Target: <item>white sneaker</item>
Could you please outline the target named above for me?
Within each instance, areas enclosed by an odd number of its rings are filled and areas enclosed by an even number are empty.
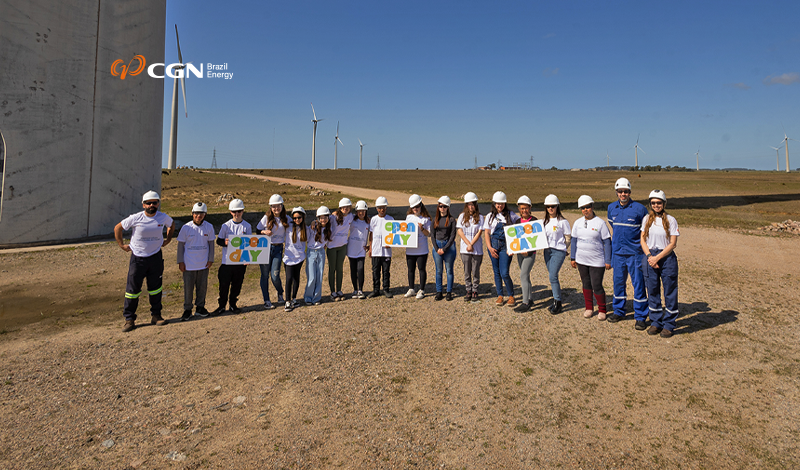
[[[287,312],[291,312],[293,309],[292,302],[288,301],[286,301],[284,310]]]
[[[360,299],[364,299],[366,298],[365,294],[361,291],[359,289],[358,294],[358,298]]]
[[[414,289],[412,288],[413,289],[409,289],[407,293],[404,296],[405,298],[409,298],[415,296],[416,293]]]
[[[358,291],[354,291],[351,297],[353,299],[357,299],[359,295]]]
[[[425,296],[425,294],[423,290],[421,288],[416,294],[416,299],[423,299]]]

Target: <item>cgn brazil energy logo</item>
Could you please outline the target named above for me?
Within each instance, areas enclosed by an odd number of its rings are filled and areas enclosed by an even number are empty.
[[[207,63],[204,75],[204,63],[200,64],[199,69],[191,63],[174,63],[167,65],[163,63],[154,63],[147,67],[147,72],[150,77],[155,78],[182,78],[193,75],[199,78],[222,78],[228,80],[233,78],[233,72],[227,72],[228,68],[228,63],[219,64]],[[112,75],[123,80],[128,76],[135,76],[143,72],[146,66],[146,58],[142,55],[135,55],[126,65],[122,59],[118,59],[112,63],[110,70]],[[163,68],[164,74],[158,75],[156,69]],[[131,67],[135,65],[135,69]]]

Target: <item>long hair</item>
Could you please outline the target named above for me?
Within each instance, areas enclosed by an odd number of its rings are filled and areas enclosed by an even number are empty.
[[[292,233],[292,242],[297,244],[297,232],[300,228],[300,240],[303,242],[307,242],[307,232],[305,222],[305,214],[299,212],[304,220],[298,224],[293,222]]]
[[[472,219],[472,223],[477,225],[480,220],[480,215],[478,206],[477,202],[471,202],[469,203],[465,203],[463,212],[462,213],[463,225],[466,227],[470,226],[470,219]],[[470,204],[474,204],[475,210],[473,214],[470,214],[468,209]]]
[[[336,219],[338,225],[342,225],[343,221],[344,214],[342,213],[341,208],[337,208],[333,213]],[[351,209],[351,214],[352,212],[352,207]]]
[[[368,224],[369,224],[370,220],[370,218],[368,215],[368,210],[362,210],[364,213],[364,218],[362,219],[359,218],[358,213],[360,211],[355,211],[354,218],[354,220],[362,220]]]
[[[556,220],[563,220],[564,218],[560,208],[560,205],[556,205]],[[543,223],[543,225],[547,225],[550,219],[550,217],[549,213],[545,207],[545,215]]]
[[[421,208],[421,216],[426,218],[431,219],[431,217],[425,205],[423,204],[418,204]],[[406,215],[410,215],[413,214],[413,208],[409,207],[409,208]]]
[[[497,211],[495,203],[492,203],[491,210],[490,215],[489,213],[490,220],[496,220],[497,216],[501,213]],[[507,223],[511,222],[510,219],[510,211],[507,204],[505,204],[502,213]]]
[[[444,218],[445,222],[444,227],[448,227],[450,222],[452,218],[449,207],[447,207],[447,212]],[[441,216],[440,212],[437,207],[435,220],[434,223],[434,228],[437,229],[439,228],[439,222],[441,218]]]
[[[288,228],[288,221],[285,206],[281,203],[281,211],[279,217],[280,222],[284,228]],[[276,218],[270,209],[267,213],[267,227],[270,231],[274,227],[276,222]]]
[[[315,236],[315,241],[318,242],[322,241],[321,238],[322,236],[327,241],[331,241],[332,237],[331,223],[329,217],[329,220],[322,230],[319,230],[321,224],[318,219],[314,221],[313,226],[316,233]]]
[[[649,233],[650,227],[654,224],[655,220],[658,215],[654,211],[650,205],[648,205],[648,211],[649,215],[648,220],[643,233],[644,239],[647,240]],[[662,226],[665,230],[667,239],[671,238],[670,237],[670,231],[669,222],[667,216],[666,207],[666,203],[664,203],[662,211],[660,215],[662,222]]]

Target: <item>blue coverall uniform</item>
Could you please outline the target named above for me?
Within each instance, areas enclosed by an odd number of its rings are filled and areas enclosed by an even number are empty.
[[[630,274],[633,291],[634,317],[636,321],[645,321],[648,315],[648,301],[642,267],[644,255],[641,246],[641,227],[643,219],[649,213],[644,205],[631,200],[624,207],[618,200],[608,206],[608,220],[613,229],[612,240],[612,257],[614,292],[613,306],[614,314],[621,316],[626,316],[625,305],[627,299],[626,284],[628,274]]]

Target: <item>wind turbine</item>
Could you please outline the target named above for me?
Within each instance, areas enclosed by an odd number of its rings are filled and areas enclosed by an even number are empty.
[[[779,168],[779,147],[776,147],[768,146],[772,149],[776,151],[776,171],[780,171]]]
[[[638,150],[642,150],[642,152],[646,154],[646,152],[642,149],[638,146],[639,136],[638,134],[637,136],[637,140],[635,146],[633,147],[635,150],[635,167],[638,167]]]
[[[609,154],[607,149],[607,170],[609,166],[610,168],[610,159]]]
[[[788,147],[788,142],[790,140],[795,140],[788,137],[785,132],[785,128],[784,130],[784,138],[782,142],[783,143],[785,144],[786,167],[786,172],[790,172],[789,162]]]
[[[696,153],[696,171],[699,171],[699,148],[701,147],[698,147],[698,151]]]
[[[315,143],[317,127],[317,123],[323,119],[317,119],[314,110],[313,103],[311,103],[313,118],[312,122],[313,122],[312,146],[312,155],[311,170],[315,169]]]
[[[172,103],[170,138],[169,152],[168,157],[168,169],[175,169],[177,166],[177,138],[178,116],[178,77],[180,74],[180,82],[183,94],[184,110],[188,119],[188,111],[186,101],[185,81],[184,77],[185,73],[180,73],[175,73]],[[182,57],[179,40],[177,25],[175,25],[177,48],[180,66],[173,67],[174,69],[183,71],[185,68]]]
[[[337,162],[338,154],[337,141],[343,145],[344,145],[342,141],[339,138],[339,123],[337,120],[337,130],[334,142],[335,150],[334,166],[334,170],[338,169],[337,168]]]
[[[360,171],[362,168],[363,149],[364,144],[358,139],[360,146],[359,168]]]

